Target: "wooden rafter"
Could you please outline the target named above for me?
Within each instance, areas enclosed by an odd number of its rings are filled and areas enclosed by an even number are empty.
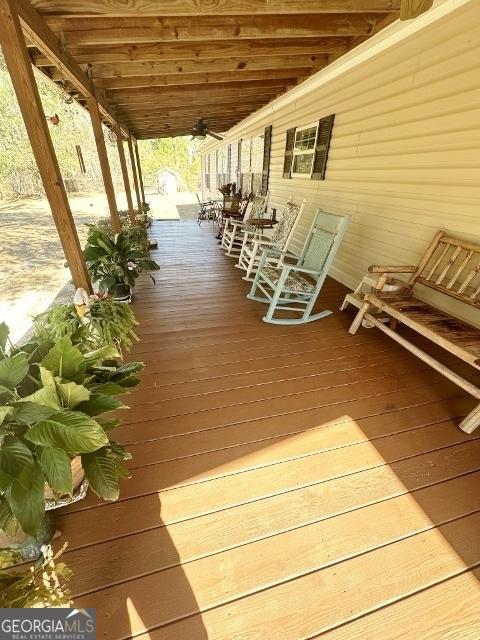
[[[365,35],[371,32],[377,18],[377,14],[318,14],[314,15],[233,16],[202,16],[193,21],[189,17],[167,18],[162,17],[132,18],[78,18],[73,21],[55,17],[46,19],[53,31],[62,32],[65,45],[95,45],[154,42],[160,41],[167,42],[237,39],[288,38],[297,37],[354,36]]]
[[[94,79],[143,76],[148,75],[163,75],[197,73],[241,73],[247,71],[259,71],[273,69],[298,68],[321,68],[327,64],[340,54],[310,54],[304,55],[269,57],[239,58],[227,58],[204,60],[188,60],[177,63],[173,61],[159,62],[139,62],[98,65],[92,66],[92,75]]]
[[[138,137],[188,134],[196,117],[204,117],[213,129],[225,130],[322,68],[397,18],[402,0],[160,0],[29,0],[18,0],[28,5],[57,43],[61,42],[60,51],[72,61],[72,69],[87,79],[88,87],[107,106],[122,125],[125,140],[131,131]],[[51,51],[40,47],[31,39],[34,62],[54,81],[67,81],[66,90],[72,93],[78,90],[78,77],[67,75]],[[82,89],[77,99],[83,105],[89,92]],[[413,2],[425,2],[429,0],[409,0]],[[133,144],[130,155],[137,150]]]
[[[211,99],[207,96],[202,97],[201,103],[195,102],[187,102],[182,98],[178,99],[162,100],[161,104],[157,99],[153,101],[134,103],[127,105],[118,104],[117,109],[118,118],[121,118],[127,114],[132,114],[145,112],[154,113],[161,110],[170,112],[174,110],[179,112],[189,110],[193,107],[197,106],[197,112],[203,112],[206,110],[222,108],[224,111],[232,109],[234,111],[242,107],[253,110],[264,104],[273,93],[260,95],[257,91],[254,95],[245,95],[239,96],[238,93],[233,96],[224,96],[220,98],[215,96]]]
[[[170,74],[159,76],[130,76],[119,78],[99,79],[94,82],[96,86],[106,90],[161,87],[193,85],[230,84],[234,82],[249,82],[253,80],[296,79],[308,76],[314,67],[288,68],[273,69],[235,73],[217,72],[212,73]]]
[[[196,42],[162,42],[139,44],[127,44],[84,46],[70,46],[69,51],[78,63],[91,65],[121,62],[142,62],[146,61],[159,62],[190,60],[209,60],[218,58],[219,54],[218,43],[206,41]],[[222,56],[225,62],[231,58],[249,58],[261,56],[268,56],[313,55],[325,53],[343,53],[348,49],[350,42],[348,37],[341,37],[334,36],[328,37],[267,39],[249,40],[226,40],[222,42]],[[35,62],[39,66],[49,66],[50,62],[46,57],[38,56]]]
[[[154,16],[160,13],[166,16],[183,15],[187,16],[208,15],[240,15],[284,13],[288,14],[305,13],[355,12],[359,13],[372,12],[394,12],[400,9],[400,0],[246,0],[218,0],[214,2],[207,0],[163,0],[160,4],[157,0],[33,0],[31,4],[44,14],[60,14],[76,17],[88,15],[94,16],[99,15],[114,17],[129,15],[135,15]]]
[[[142,99],[152,96],[167,97],[170,95],[195,95],[200,96],[214,92],[218,96],[241,90],[242,95],[249,95],[242,92],[248,91],[252,95],[257,89],[259,93],[272,90],[277,90],[293,82],[295,78],[273,78],[275,79],[255,80],[251,80],[247,86],[241,81],[237,80],[229,82],[211,83],[207,85],[202,83],[196,83],[173,87],[167,86],[150,86],[145,88],[140,92],[135,87],[119,89],[111,89],[106,92],[106,95],[111,97],[115,104],[120,104],[122,99],[132,97]]]

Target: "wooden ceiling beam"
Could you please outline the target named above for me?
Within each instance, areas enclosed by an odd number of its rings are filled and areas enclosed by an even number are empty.
[[[174,137],[191,137],[191,129],[185,128],[181,128],[177,129],[172,129],[153,131],[138,131],[137,139],[159,138]],[[225,131],[228,131],[232,126],[225,128]]]
[[[212,114],[207,111],[203,117],[198,114],[200,113],[182,114],[182,116],[156,116],[145,118],[126,117],[121,119],[126,124],[134,128],[154,125],[158,123],[171,123],[177,121],[188,121],[193,124],[199,117],[202,117],[205,122],[212,125],[226,116],[232,119],[237,119],[238,121],[249,115],[250,111],[242,113],[236,112],[235,114],[227,110],[222,114]]]
[[[127,109],[117,108],[117,114],[119,118],[128,118],[141,120],[158,117],[163,117],[167,118],[172,117],[194,116],[198,117],[211,116],[220,116],[224,114],[226,110],[232,115],[250,112],[255,108],[255,103],[242,102],[240,103],[220,104],[216,106],[212,105],[205,107],[201,104],[197,105],[188,105],[171,109],[166,108],[161,105],[150,109],[145,108],[133,109],[133,106]]]
[[[122,62],[144,62],[167,61],[178,62],[182,60],[199,60],[216,58],[219,54],[218,44],[210,41],[201,41],[197,42],[166,42],[135,44],[99,45],[93,47],[85,46],[69,46],[70,55],[80,64],[108,64]],[[327,37],[267,39],[251,40],[227,40],[222,42],[221,58],[246,58],[272,56],[311,55],[326,53],[344,53],[351,43],[348,37]],[[37,66],[48,66],[49,60],[42,56],[38,56],[35,62]]]
[[[123,78],[98,79],[94,81],[95,86],[108,91],[113,90],[139,88],[173,87],[189,85],[224,84],[235,82],[248,82],[261,80],[286,79],[295,79],[302,78],[312,73],[314,69],[310,67],[292,68],[285,68],[254,71],[246,71],[231,73],[218,72],[201,74],[197,73],[175,74],[156,76],[134,76]]]
[[[221,114],[215,113],[211,113],[207,110],[203,110],[202,112],[184,113],[179,116],[172,115],[168,116],[162,115],[145,118],[139,118],[128,114],[119,119],[132,129],[141,128],[159,123],[169,123],[177,121],[187,121],[193,124],[200,116],[207,124],[211,124],[226,116],[240,121],[252,113],[253,109],[246,110],[245,112],[235,112],[227,109]]]
[[[61,70],[64,79],[69,81],[82,93],[87,97],[92,97],[96,99],[102,116],[112,123],[116,122],[111,108],[105,100],[96,94],[93,84],[83,70],[61,45],[54,33],[49,28],[40,14],[33,8],[28,0],[15,0],[15,6],[21,22],[23,31],[28,40],[46,56],[50,59],[57,69]],[[126,135],[126,131],[121,132]]]
[[[141,95],[119,98],[117,102],[118,108],[122,105],[126,107],[144,105],[162,106],[169,108],[198,103],[199,97],[194,94],[167,94],[161,98],[153,96],[142,97]],[[207,95],[201,97],[202,106],[211,104],[224,103],[228,101],[235,103],[238,98],[238,92],[232,92],[228,93]],[[272,91],[259,93],[256,91],[248,96],[256,103],[265,104],[279,95],[284,92],[285,88],[278,88]]]
[[[379,14],[318,14],[251,16],[202,16],[195,19],[178,17],[174,18],[78,18],[74,20],[66,20],[62,18],[46,18],[53,31],[62,32],[66,46],[119,44],[131,43],[197,41],[207,40],[216,41],[239,39],[286,38],[366,35],[370,33]],[[221,46],[218,55],[222,55]]]
[[[254,96],[250,95],[239,96],[237,91],[234,96],[225,96],[222,98],[215,96],[210,100],[208,96],[202,98],[202,102],[196,101],[186,104],[184,99],[176,99],[175,102],[163,100],[161,102],[157,99],[153,101],[141,103],[125,105],[117,105],[116,112],[119,117],[132,113],[138,113],[153,112],[162,110],[167,112],[174,111],[181,112],[185,110],[193,109],[199,112],[203,112],[213,107],[217,109],[250,107],[253,109],[258,108],[266,103],[272,97],[265,97],[264,93],[260,98],[257,91]]]
[[[187,126],[192,128],[196,119],[194,116],[189,118],[181,118],[159,119],[140,123],[136,121],[125,120],[125,124],[131,125],[132,129],[145,131],[154,129],[157,130],[163,127],[182,126]],[[223,116],[216,118],[210,118],[206,119],[208,126],[214,131],[227,124],[232,123],[236,123],[242,120],[244,116],[231,115],[227,113]]]
[[[321,68],[338,57],[340,53],[334,54],[304,55],[269,57],[237,58],[222,57],[206,60],[190,60],[177,63],[173,61],[159,62],[140,62],[122,63],[110,65],[96,65],[91,68],[92,76],[95,80],[102,78],[119,78],[186,73],[219,73],[257,71],[275,68],[279,69],[293,67],[297,68],[304,67],[308,68],[315,67]]]
[[[93,16],[118,17],[129,15],[155,16],[160,14],[164,16],[234,15],[269,14],[284,13],[288,14],[307,13],[339,13],[392,12],[400,10],[400,0],[241,0],[218,0],[214,2],[207,0],[164,0],[160,3],[155,0],[31,0],[33,6],[44,14],[60,14],[74,18],[88,15]]]
[[[137,140],[162,139],[164,138],[175,137],[189,137],[190,133],[183,131],[178,132],[169,132],[149,133],[145,133],[137,132],[136,135]]]
[[[107,97],[111,99],[112,104],[120,104],[122,99],[131,97],[146,101],[149,97],[161,99],[170,95],[187,96],[191,96],[195,103],[205,95],[213,95],[220,96],[226,94],[235,93],[239,99],[243,95],[255,95],[255,92],[267,92],[280,89],[295,82],[295,78],[278,78],[280,79],[258,80],[253,80],[246,84],[240,81],[227,82],[223,83],[213,83],[206,85],[202,83],[176,86],[172,87],[166,86],[151,86],[140,91],[136,88],[118,89],[113,89],[106,92]]]
[[[152,123],[144,126],[139,125],[134,127],[135,130],[144,131],[153,131],[185,128],[190,131],[192,130],[195,120],[182,120],[178,121],[172,120],[171,121],[165,122]],[[230,117],[219,120],[213,120],[209,121],[209,128],[214,131],[222,131],[240,121],[242,118],[234,118]]]

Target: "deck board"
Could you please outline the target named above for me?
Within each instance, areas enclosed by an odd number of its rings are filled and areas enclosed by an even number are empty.
[[[63,556],[74,572],[73,589],[76,607],[96,606],[100,638],[115,640],[132,638],[159,640],[296,640],[321,637],[327,640],[407,639],[418,640],[477,640],[480,635],[480,547],[480,432],[469,437],[458,429],[458,419],[471,409],[474,401],[379,332],[362,330],[354,338],[345,332],[353,314],[339,312],[319,322],[291,328],[263,324],[263,306],[245,299],[249,284],[219,250],[210,225],[181,221],[155,223],[153,233],[160,244],[156,256],[162,267],[155,286],[145,278],[137,285],[135,306],[141,341],[131,355],[146,362],[142,386],[132,392],[118,436],[132,450],[131,478],[123,483],[119,502],[102,503],[92,496],[59,512],[58,524],[70,546]],[[319,303],[337,309],[346,290],[330,278]],[[471,376],[475,373],[459,364],[457,370]]]

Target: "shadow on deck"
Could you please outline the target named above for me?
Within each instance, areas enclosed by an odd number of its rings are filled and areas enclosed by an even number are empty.
[[[146,280],[137,286],[135,307],[142,339],[131,355],[147,363],[142,386],[133,392],[119,437],[132,450],[132,478],[124,483],[119,502],[104,504],[91,497],[63,511],[58,524],[70,546],[64,558],[76,574],[73,583],[76,607],[96,606],[100,637],[117,640],[134,636],[156,640],[298,639],[321,637],[327,640],[480,638],[480,592],[475,569],[480,561],[480,433],[468,437],[457,428],[458,420],[473,404],[461,391],[377,331],[361,329],[353,338],[346,331],[353,314],[339,312],[321,321],[300,327],[282,327],[263,324],[264,307],[245,299],[248,287],[231,261],[221,254],[210,225],[187,221],[155,223],[153,233],[159,244],[156,257],[163,266],[155,287]],[[337,309],[346,289],[329,279],[318,305]]]

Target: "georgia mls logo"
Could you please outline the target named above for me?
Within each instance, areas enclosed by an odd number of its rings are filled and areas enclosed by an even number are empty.
[[[96,609],[80,609],[47,608],[43,609],[0,609],[0,640],[95,640],[96,616]]]

